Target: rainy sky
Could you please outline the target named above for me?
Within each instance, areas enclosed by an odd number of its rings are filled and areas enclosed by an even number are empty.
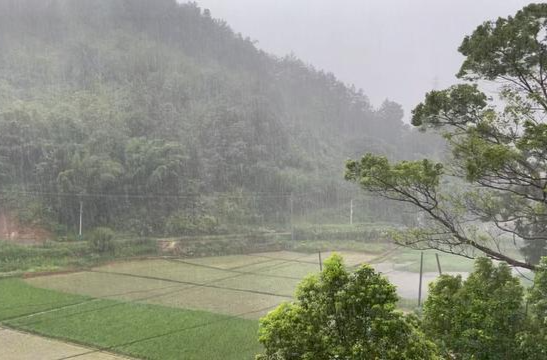
[[[363,89],[376,107],[386,98],[403,104],[407,118],[410,110],[422,99],[425,92],[433,88],[443,88],[457,81],[454,76],[463,60],[456,50],[464,36],[485,20],[512,14],[530,2],[520,0],[294,0],[197,0],[201,7],[210,9],[213,17],[225,19],[234,30],[257,41],[260,48],[280,56],[291,53],[320,69],[333,72],[339,79]]]

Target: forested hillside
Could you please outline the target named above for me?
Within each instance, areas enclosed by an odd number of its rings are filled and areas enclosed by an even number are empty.
[[[162,234],[223,232],[228,223],[266,224],[280,222],[287,217],[291,194],[321,194],[318,207],[332,205],[350,185],[343,183],[344,160],[369,151],[386,154],[392,159],[413,158],[439,150],[439,140],[410,130],[403,123],[401,106],[388,100],[376,110],[362,92],[337,80],[335,76],[318,70],[293,57],[278,58],[257,49],[251,40],[233,32],[228,25],[194,4],[177,4],[175,0],[0,0],[0,63],[0,210],[16,214],[21,221],[34,222],[60,232],[76,229],[81,202],[85,209],[85,227],[108,225],[117,229]]]

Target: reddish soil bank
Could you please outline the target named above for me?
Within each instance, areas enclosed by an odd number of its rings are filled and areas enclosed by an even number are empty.
[[[4,211],[0,210],[0,239],[3,240],[19,244],[28,245],[32,245],[41,244],[48,239],[51,239],[52,235],[50,232],[38,226],[28,225],[24,225],[14,216]]]

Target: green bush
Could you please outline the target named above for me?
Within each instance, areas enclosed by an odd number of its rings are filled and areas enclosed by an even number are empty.
[[[58,243],[52,242],[37,246],[26,246],[8,243],[0,241],[0,273],[5,272],[49,270],[72,265],[85,258],[88,248],[86,244],[70,243]]]
[[[430,285],[428,297],[424,304],[423,313],[423,328],[426,334],[436,341],[446,357],[459,360],[468,359],[488,360],[495,359],[530,359],[519,355],[519,332],[526,328],[527,319],[523,304],[524,289],[517,278],[512,275],[510,267],[503,262],[496,266],[489,258],[480,258],[475,261],[475,269],[464,281],[461,276],[443,275]]]
[[[340,255],[334,255],[325,261],[324,270],[318,275],[309,276],[301,282],[296,291],[296,301],[283,303],[260,320],[259,340],[264,347],[264,354],[258,355],[256,360],[283,359],[310,359],[319,360],[342,359],[354,360],[369,359],[400,360],[440,360],[437,348],[434,343],[427,339],[419,327],[419,323],[414,316],[408,316],[396,310],[397,296],[395,287],[383,276],[375,271],[372,267],[364,265],[354,272],[350,272],[344,265]]]
[[[170,235],[179,236],[183,235],[187,236],[202,235],[212,235],[220,233],[221,228],[218,221],[214,216],[208,215],[191,216],[181,213],[179,213],[172,216],[167,220],[166,227],[167,231]]]
[[[140,237],[116,242],[116,257],[121,258],[125,257],[144,256],[153,255],[157,254],[157,245],[155,240],[151,238],[143,237]]]
[[[250,198],[244,195],[243,191],[234,191],[236,192],[229,193],[224,197],[219,197],[213,201],[208,212],[214,215],[221,223],[228,224],[232,227],[234,226],[239,227],[247,225],[254,225],[260,222],[260,218],[257,214],[257,210],[250,200]]]
[[[92,251],[100,254],[113,253],[115,249],[114,238],[115,233],[109,228],[103,227],[99,227],[92,231],[89,237],[89,244]]]
[[[137,235],[140,237],[145,237],[150,236],[158,230],[154,228],[154,226],[150,223],[150,219],[146,218],[146,214],[141,217],[137,218],[131,218],[123,222],[123,223],[120,227],[125,230]]]
[[[382,240],[386,237],[386,231],[384,227],[381,227],[370,224],[361,224],[357,225],[299,225],[294,228],[294,234],[295,240],[348,240],[372,242],[378,242]]]

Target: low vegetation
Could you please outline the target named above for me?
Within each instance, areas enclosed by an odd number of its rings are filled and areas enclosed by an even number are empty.
[[[170,308],[160,306],[108,300],[100,300],[31,287],[18,279],[0,280],[0,290],[2,305],[0,312],[0,322],[4,325],[44,335],[146,359],[172,359],[179,358],[201,360],[208,359],[252,359],[261,348],[256,339],[257,321],[205,312]]]
[[[322,274],[308,277],[298,288],[295,302],[284,303],[261,320],[260,339],[266,350],[260,359],[334,359],[338,358],[356,360],[367,358],[424,360],[443,359],[467,360],[520,359],[547,360],[547,309],[545,298],[547,291],[547,258],[538,268],[533,285],[525,298],[525,290],[506,264],[495,265],[488,258],[480,258],[476,261],[474,270],[465,281],[459,276],[444,275],[430,286],[430,295],[424,305],[421,319],[395,312],[395,305],[398,300],[393,286],[383,277],[366,265],[351,273],[343,266],[341,258],[333,256],[327,262]]]
[[[345,224],[334,224],[325,223],[321,224],[301,224],[294,226],[294,238],[297,240],[317,240],[330,241],[335,245],[337,241],[351,240],[356,241],[360,241],[366,243],[375,243],[382,242],[387,236],[386,229],[392,226],[392,224],[374,223],[361,223],[353,225]]]
[[[10,242],[0,241],[0,274],[5,273],[38,272],[89,267],[113,259],[157,254],[156,242],[146,238],[139,238],[135,239],[117,239],[111,240],[108,252],[99,252],[91,242],[83,241],[73,241],[67,242],[49,241],[39,245],[21,245]]]
[[[82,239],[59,237],[57,241],[46,241],[42,244],[30,245],[22,245],[15,242],[0,241],[0,273],[34,272],[84,268],[95,266],[110,260],[143,256],[172,255],[183,257],[194,257],[217,256],[255,252],[285,250],[308,252],[342,250],[381,254],[392,247],[381,236],[385,225],[360,224],[356,225],[310,225],[295,226],[295,236],[293,240],[290,232],[278,232],[261,229],[234,234],[214,235],[198,235],[157,239],[149,237],[134,237],[115,232],[109,228],[99,227],[84,235]]]
[[[11,319],[27,316],[32,314],[50,310],[90,300],[90,298],[43,289],[36,288],[28,285],[22,280],[17,278],[0,279],[0,298],[1,302],[0,311],[0,321],[5,322]]]
[[[444,275],[430,286],[430,294],[418,316],[401,314],[397,307],[409,314],[416,310],[416,300],[397,298],[393,284],[367,266],[344,266],[340,257],[336,255],[325,262],[324,270],[320,274],[316,254],[303,255],[287,252],[269,254],[245,255],[177,260],[151,260],[114,263],[89,271],[28,279],[7,278],[0,281],[0,323],[7,326],[133,356],[151,359],[172,358],[183,354],[190,359],[225,359],[250,359],[262,349],[256,341],[257,319],[282,301],[287,301],[300,278],[310,274],[298,287],[295,302],[285,303],[262,320],[260,340],[264,346],[263,359],[293,359],[286,355],[298,351],[300,360],[304,353],[319,359],[324,355],[346,354],[348,359],[361,359],[362,352],[383,354],[383,358],[434,359],[447,357],[461,360],[480,355],[477,359],[546,359],[545,305],[547,259],[536,274],[534,285],[526,290],[505,264],[496,265],[483,257],[477,261],[473,272],[466,281],[459,276]],[[360,322],[379,325],[373,332],[359,333],[358,329],[366,328]],[[354,263],[362,261],[363,254],[348,252],[345,256]],[[335,328],[322,329],[329,321],[316,321],[323,318],[334,320]],[[505,340],[501,345],[497,340],[502,334]]]

